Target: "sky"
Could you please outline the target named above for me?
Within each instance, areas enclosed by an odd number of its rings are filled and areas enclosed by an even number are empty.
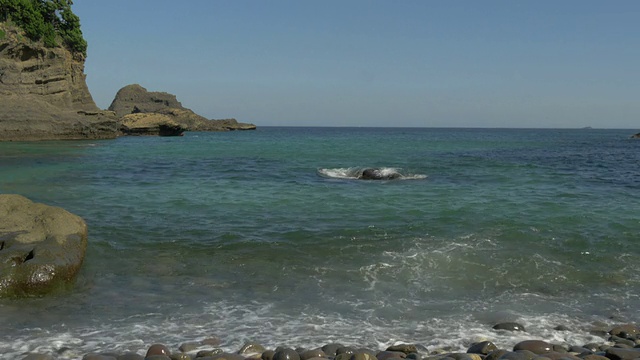
[[[85,69],[89,88],[98,107],[107,109],[119,89],[135,82],[149,90],[173,93],[184,106],[209,119],[233,118],[261,126],[381,126],[404,127],[610,128],[640,128],[640,1],[632,0],[386,0],[74,0],[73,10],[80,18],[83,33],[89,45]]]

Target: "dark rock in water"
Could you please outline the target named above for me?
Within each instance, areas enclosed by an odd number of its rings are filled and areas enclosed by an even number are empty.
[[[638,139],[640,139],[640,133],[637,133],[633,135],[632,134],[631,138]]]
[[[498,350],[497,346],[493,343],[489,341],[481,341],[483,342],[476,343],[472,345],[472,346],[468,348],[467,353],[473,353],[487,355],[493,351]]]
[[[494,331],[495,330],[499,330],[518,331],[526,331],[523,325],[513,322],[503,322],[505,323],[500,323],[493,326]]]
[[[72,284],[83,262],[87,245],[87,225],[81,218],[63,209],[33,202],[23,196],[17,195],[0,194],[0,297],[19,297],[43,295]]]
[[[526,340],[518,343],[514,346],[513,351],[524,350],[530,351],[536,354],[543,354],[551,352],[553,349],[552,345],[544,341],[538,340]]]
[[[554,330],[561,331],[570,331],[570,328],[566,327],[568,326],[563,325],[559,325],[555,327]]]
[[[362,174],[359,177],[359,179],[370,180],[388,180],[397,179],[401,177],[400,173],[395,172],[387,173],[382,172],[380,169],[374,168],[368,168],[363,170]]]
[[[612,347],[607,349],[604,356],[611,360],[625,360],[636,359],[640,358],[640,349],[636,348],[637,349],[626,349],[620,348]]]

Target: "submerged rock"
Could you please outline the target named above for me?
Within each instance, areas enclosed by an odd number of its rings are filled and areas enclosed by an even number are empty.
[[[83,262],[87,245],[87,225],[81,218],[61,208],[35,203],[20,195],[0,195],[0,297],[14,297],[41,296],[72,283]]]

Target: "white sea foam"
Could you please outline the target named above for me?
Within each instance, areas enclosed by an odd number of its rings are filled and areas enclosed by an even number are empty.
[[[320,176],[338,179],[361,179],[363,172],[368,167],[350,167],[348,168],[320,168],[316,171]],[[398,175],[400,176],[393,180],[415,180],[427,178],[427,175],[421,174],[416,174],[405,171],[402,169],[391,167],[381,167],[375,169],[378,169],[382,176],[389,176]]]

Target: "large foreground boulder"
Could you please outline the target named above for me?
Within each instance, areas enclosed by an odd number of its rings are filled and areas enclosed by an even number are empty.
[[[122,133],[127,134],[126,122],[131,122],[132,119],[139,120],[144,117],[132,118],[130,114],[145,114],[162,115],[166,116],[169,121],[181,126],[187,131],[219,131],[242,130],[252,130],[257,128],[254,124],[240,123],[234,119],[210,120],[197,114],[191,110],[182,106],[182,104],[177,100],[176,96],[165,92],[150,92],[143,87],[137,84],[132,84],[124,87],[119,90],[109,108],[109,110],[115,112],[117,116],[121,118],[122,124],[126,126],[122,128]]]
[[[41,296],[72,284],[83,262],[87,245],[87,225],[81,218],[61,208],[35,203],[20,195],[0,194],[0,297],[14,297]]]
[[[46,47],[43,43],[30,41],[25,36],[23,31],[6,23],[0,23],[0,64],[0,141],[48,140],[65,139],[92,139],[115,138],[117,134],[117,119],[114,113],[100,110],[93,101],[85,81],[84,66],[84,56],[79,53],[73,53],[61,46],[52,48]]]

